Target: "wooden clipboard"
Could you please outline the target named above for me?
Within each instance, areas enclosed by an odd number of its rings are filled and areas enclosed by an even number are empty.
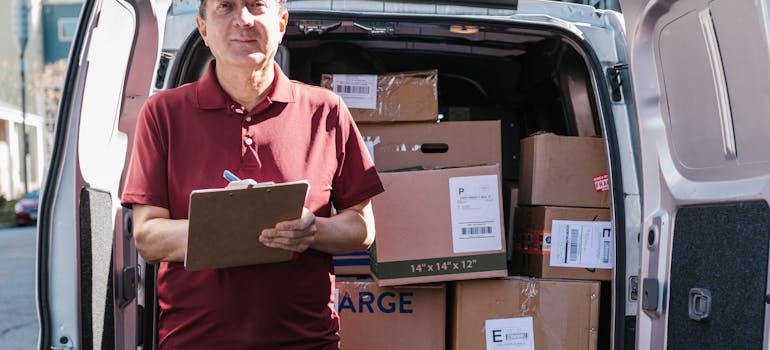
[[[296,219],[301,216],[309,186],[306,180],[266,185],[260,184],[239,188],[230,188],[195,190],[190,196],[188,240],[185,261],[185,269],[189,271],[289,261],[296,255],[291,251],[267,247],[259,242],[258,237],[263,229],[272,228],[279,222]]]

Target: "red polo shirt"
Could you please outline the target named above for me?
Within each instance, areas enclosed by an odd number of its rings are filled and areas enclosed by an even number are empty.
[[[248,113],[223,91],[217,80],[213,62],[199,81],[153,95],[146,102],[138,118],[133,151],[121,199],[123,205],[144,204],[167,208],[172,219],[188,219],[189,193],[195,189],[223,187],[228,183],[221,175],[226,168],[244,179],[280,182],[307,179],[310,183],[310,193],[305,206],[318,216],[329,217],[332,204],[340,210],[364,201],[383,191],[375,169],[349,112],[338,96],[325,89],[289,80],[276,64],[273,88],[266,99]],[[160,263],[157,284],[160,309],[159,324],[159,344],[161,349],[337,349],[339,320],[332,308],[334,279],[331,255],[310,249],[292,262],[190,272],[185,271],[182,263]]]

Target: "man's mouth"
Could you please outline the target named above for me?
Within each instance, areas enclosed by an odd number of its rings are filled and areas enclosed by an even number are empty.
[[[237,43],[250,43],[258,41],[256,39],[248,38],[235,38],[230,40],[233,41]]]

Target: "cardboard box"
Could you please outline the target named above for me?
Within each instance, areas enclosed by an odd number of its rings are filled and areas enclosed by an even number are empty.
[[[378,350],[401,349],[444,350],[446,339],[446,288],[444,284],[437,284],[402,287],[379,287],[371,279],[361,280],[338,278],[336,283],[335,302],[340,318],[340,350]]]
[[[369,146],[369,151],[375,161],[379,171],[409,168],[430,169],[500,163],[500,121],[476,121],[474,122],[411,123],[377,124],[359,124],[359,130]],[[368,259],[364,264],[361,256],[343,255],[334,255],[335,274],[344,275],[371,275]]]
[[[604,140],[600,138],[588,137],[558,136],[550,133],[543,133],[521,139],[521,162],[519,182],[520,187],[519,205],[538,205],[609,208],[609,183]]]
[[[373,123],[415,121],[437,121],[438,115],[437,70],[395,73],[376,75],[352,74],[322,74],[320,86],[334,91],[340,95],[357,123]]]
[[[377,236],[371,252],[371,271],[380,286],[506,276],[507,270],[502,215],[500,183],[500,164],[493,165],[408,172],[384,173],[379,174],[386,191],[373,199],[373,206]]]
[[[515,236],[511,248],[513,252],[513,270],[521,274],[544,278],[555,278],[593,280],[612,280],[612,269],[591,269],[572,267],[555,267],[550,265],[551,251],[552,220],[594,221],[610,221],[610,213],[609,209],[587,208],[555,207],[548,207],[544,206],[534,207],[520,206],[516,211],[514,221]]]
[[[361,252],[356,252],[345,254],[334,254],[333,256],[334,274],[340,276],[348,275],[355,276],[371,276],[369,251],[363,251]]]
[[[380,124],[367,124],[359,125],[359,129],[364,139],[370,147],[370,152],[379,171],[387,171],[418,166],[427,169],[501,163],[500,121],[473,121],[471,122],[412,123]]]
[[[453,101],[443,101],[440,104],[439,112],[444,114],[442,121],[470,121],[493,120],[501,120],[502,169],[503,178],[509,180],[517,180],[519,176],[520,146],[521,133],[519,120],[523,120],[520,111],[521,106],[513,105],[500,106],[496,105],[472,106],[445,106],[446,103],[450,103]]]
[[[534,340],[534,349],[540,350],[557,349],[596,349],[599,318],[600,282],[552,280],[543,280],[515,277],[502,279],[475,280],[454,282],[450,324],[451,349],[459,350],[474,349],[525,349],[533,347],[503,347],[506,345],[513,346]],[[507,327],[507,325],[528,320],[532,325],[527,327]],[[503,346],[495,347],[487,346],[488,342]]]

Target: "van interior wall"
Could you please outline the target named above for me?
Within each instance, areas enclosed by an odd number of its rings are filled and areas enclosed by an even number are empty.
[[[575,50],[557,37],[549,37],[537,42],[527,44],[525,53],[515,56],[486,56],[449,52],[427,51],[408,51],[377,48],[376,41],[366,47],[342,40],[325,42],[319,40],[317,46],[304,44],[294,47],[292,38],[287,38],[284,43],[290,51],[291,78],[313,85],[319,85],[321,74],[373,74],[434,69],[438,70],[438,97],[439,111],[445,121],[498,119],[517,123],[518,139],[542,130],[560,135],[577,135],[573,111],[570,104],[570,97],[562,86],[560,70],[563,62],[568,61],[574,64],[576,58],[582,60]],[[581,74],[587,75],[587,69],[583,63]]]

